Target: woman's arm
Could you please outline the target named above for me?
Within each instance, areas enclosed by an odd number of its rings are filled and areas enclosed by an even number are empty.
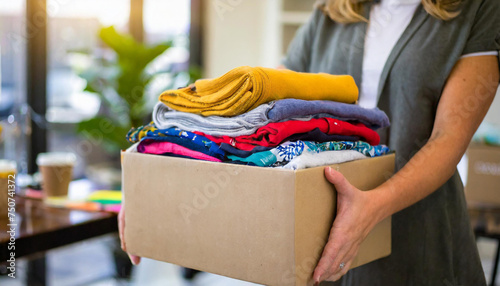
[[[438,106],[436,118],[431,136],[428,142],[394,177],[374,191],[373,196],[380,197],[378,201],[382,217],[387,217],[417,202],[433,192],[447,181],[454,173],[457,165],[465,152],[471,139],[487,112],[494,98],[499,83],[498,62],[495,56],[464,58],[457,63],[446,85],[441,99]]]
[[[316,282],[327,280],[336,281],[347,272],[358,250],[360,244],[376,224],[385,218],[421,200],[442,186],[453,174],[471,139],[487,112],[497,90],[499,79],[499,69],[497,57],[493,56],[479,56],[461,59],[455,66],[445,86],[439,103],[431,137],[419,152],[398,172],[390,179],[380,186],[369,192],[363,192],[355,188],[339,173],[328,168],[324,171],[327,179],[334,184],[338,193],[337,203],[338,207],[337,216],[332,227],[329,240],[314,273],[313,278]],[[342,263],[346,266],[341,269],[338,265]]]

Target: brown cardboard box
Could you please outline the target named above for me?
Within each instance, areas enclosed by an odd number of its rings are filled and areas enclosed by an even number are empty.
[[[475,144],[470,146],[467,152],[468,162],[468,174],[466,188],[466,197],[468,201],[476,203],[487,204],[491,204],[500,205],[500,147]]]
[[[324,178],[324,167],[313,168],[297,171],[226,164],[134,153],[124,153],[122,158],[123,172],[123,184],[126,208],[125,238],[128,250],[133,254],[247,281],[268,285],[312,285],[312,273],[325,245],[334,217],[336,202],[334,187]],[[394,168],[394,154],[380,157],[333,165],[355,186],[363,190],[371,189],[379,185],[392,175]],[[362,245],[353,267],[358,266],[389,255],[391,251],[391,218],[387,218],[374,228]]]

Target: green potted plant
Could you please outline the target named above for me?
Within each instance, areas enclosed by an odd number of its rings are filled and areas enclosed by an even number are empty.
[[[120,150],[127,148],[129,146],[124,137],[131,127],[137,127],[149,121],[148,117],[152,111],[146,94],[149,84],[159,75],[167,76],[171,78],[165,89],[171,88],[174,82],[179,84],[178,78],[182,78],[183,84],[187,85],[200,77],[199,69],[191,67],[188,71],[174,72],[171,67],[160,71],[151,71],[146,68],[157,58],[172,47],[172,41],[150,46],[138,42],[129,35],[119,33],[112,26],[100,29],[99,38],[115,53],[116,57],[110,60],[103,57],[98,60],[98,65],[79,72],[79,76],[87,80],[85,91],[97,94],[101,101],[101,112],[93,118],[80,122],[77,126],[77,131],[92,136],[103,136],[95,139],[102,139],[105,150],[113,154],[118,154]]]
[[[95,117],[77,123],[77,131],[85,139],[91,140],[101,147],[111,158],[111,165],[119,165],[119,151],[127,148],[131,145],[124,139],[131,127],[137,127],[150,121],[152,109],[151,98],[147,93],[149,87],[153,80],[159,76],[168,78],[163,89],[174,88],[174,84],[180,86],[189,84],[200,77],[199,68],[191,68],[187,71],[174,71],[173,67],[167,67],[159,71],[152,70],[150,64],[173,46],[171,41],[151,46],[138,42],[131,36],[117,32],[115,28],[112,26],[100,29],[99,36],[103,43],[111,49],[112,53],[95,59],[91,67],[79,70],[75,68],[79,76],[87,81],[84,91],[94,93],[100,98],[101,104],[100,110]],[[119,183],[120,174],[116,167],[113,175],[105,175],[104,169],[108,168],[108,166],[91,166],[86,172],[88,177],[93,177],[89,172]],[[156,99],[159,94],[153,95]]]

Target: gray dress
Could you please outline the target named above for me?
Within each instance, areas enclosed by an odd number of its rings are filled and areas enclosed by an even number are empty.
[[[463,54],[500,50],[500,0],[466,0],[459,16],[449,21],[441,21],[427,14],[420,4],[411,21],[392,51],[385,65],[380,81],[378,106],[390,116],[392,126],[381,132],[382,141],[397,152],[396,167],[398,171],[426,143],[431,133],[438,103],[447,78],[456,62]],[[393,215],[392,238],[392,255],[352,270],[340,281],[332,285],[466,285],[485,285],[485,280],[469,220],[460,177],[456,171],[453,177],[427,198]],[[284,64],[287,68],[297,71],[352,75],[360,87],[366,23],[342,25],[334,22],[317,9],[309,22],[300,29],[290,46]],[[364,7],[365,17],[369,17],[370,3]]]

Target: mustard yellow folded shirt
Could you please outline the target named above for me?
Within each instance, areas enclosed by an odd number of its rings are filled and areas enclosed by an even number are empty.
[[[169,90],[162,93],[159,98],[163,103],[173,109],[184,112],[196,113],[206,116],[214,115],[223,116],[235,116],[246,112],[264,103],[281,99],[292,98],[306,100],[328,100],[354,104],[358,98],[358,89],[353,78],[348,75],[332,75],[324,73],[313,74],[309,73],[300,73],[288,70],[281,70],[258,67],[250,67],[242,66],[234,69],[219,78],[200,80],[196,81],[194,88],[188,87],[176,90]]]

